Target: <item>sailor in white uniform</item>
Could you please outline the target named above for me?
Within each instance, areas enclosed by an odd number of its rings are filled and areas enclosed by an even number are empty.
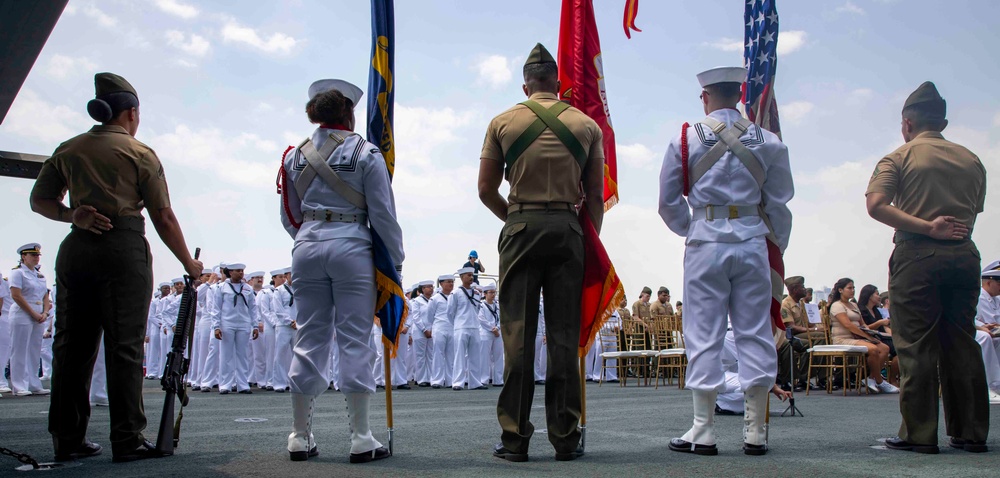
[[[220,359],[219,382],[220,394],[228,394],[234,387],[238,393],[245,394],[252,393],[248,382],[249,366],[247,350],[250,340],[257,340],[259,333],[255,323],[256,303],[252,288],[243,279],[244,264],[240,263],[227,264],[226,272],[228,277],[222,284],[215,298],[215,306],[219,312],[213,323],[214,336],[220,340]]]
[[[600,334],[595,338],[586,358],[586,369],[587,381],[603,381],[613,383],[618,382],[618,363],[616,359],[610,359],[605,362],[606,368],[602,366],[601,354],[605,352],[617,352],[617,341],[606,343],[602,340]],[[622,325],[621,318],[618,310],[615,310],[602,327],[603,334],[612,334],[617,337]],[[602,371],[605,373],[602,378]]]
[[[982,284],[975,322],[976,330],[976,339],[981,348],[989,387],[989,398],[991,404],[1000,404],[1000,296],[1000,261],[995,261],[987,266],[981,273]]]
[[[293,408],[293,431],[287,440],[291,460],[304,460],[317,452],[311,432],[312,409],[315,397],[328,389],[332,345],[330,339],[335,330],[340,362],[340,388],[346,397],[351,433],[350,462],[360,463],[389,457],[389,451],[372,436],[369,424],[369,401],[375,390],[373,371],[375,352],[370,345],[376,290],[371,231],[376,231],[386,247],[391,261],[401,271],[404,256],[401,230],[396,219],[394,199],[388,169],[378,146],[370,143],[354,132],[354,109],[363,94],[359,88],[342,80],[321,80],[311,84],[306,109],[310,121],[320,124],[310,138],[286,153],[281,171],[283,179],[281,217],[285,229],[295,240],[292,255],[298,325],[290,374]]]
[[[205,320],[210,326],[208,351],[200,376],[202,393],[207,393],[219,385],[220,355],[220,348],[221,340],[215,337],[214,328],[218,319],[219,311],[217,305],[217,297],[224,282],[222,271],[223,263],[213,268],[213,283],[206,290]]]
[[[540,296],[538,324],[535,341],[535,359],[534,376],[536,384],[544,384],[545,382],[547,367],[547,348],[546,329],[544,313],[544,298]]]
[[[202,269],[202,273],[199,278],[196,289],[197,297],[193,341],[191,345],[191,353],[188,380],[192,386],[193,391],[201,390],[202,374],[207,357],[210,337],[212,332],[211,325],[206,309],[208,289],[214,281],[213,269]]]
[[[44,324],[40,355],[42,375],[40,380],[51,380],[52,376],[52,367],[54,336],[55,308],[53,299],[55,296],[54,292],[55,284],[52,289],[48,294],[48,299],[53,306],[51,308]]]
[[[454,278],[452,274],[439,276],[438,281],[441,290],[433,295],[424,312],[426,316],[425,322],[429,321],[431,325],[431,337],[433,341],[434,351],[431,367],[431,388],[452,387],[452,376],[455,353],[453,337],[454,330],[452,320],[448,313],[448,304],[454,288]]]
[[[500,332],[500,315],[499,304],[496,300],[497,287],[494,282],[483,287],[484,297],[478,315],[480,327],[479,331],[481,346],[480,356],[481,360],[480,371],[481,382],[485,384],[491,381],[494,387],[501,387],[504,382],[503,378],[504,364],[503,344]]]
[[[267,358],[265,334],[265,316],[269,311],[270,303],[263,287],[265,271],[255,271],[250,274],[248,282],[253,289],[258,306],[254,320],[254,325],[258,331],[258,340],[252,341],[250,345],[251,355],[249,381],[252,387],[264,388],[266,381]]]
[[[418,285],[419,294],[412,302],[410,314],[413,330],[411,334],[413,339],[414,359],[413,365],[414,369],[414,381],[421,387],[430,387],[432,363],[434,354],[432,333],[433,317],[428,317],[427,308],[434,293],[434,281],[421,281]]]
[[[39,270],[41,247],[38,243],[30,243],[16,249],[21,258],[17,267],[10,271],[9,282],[12,304],[9,311],[11,328],[10,386],[14,396],[39,395],[48,395],[50,390],[43,388],[37,372],[40,361],[42,337],[45,329],[45,323],[52,305],[48,297],[48,290],[45,277]]]
[[[277,270],[277,275],[272,274],[275,284],[275,290],[272,296],[272,309],[275,314],[275,348],[272,378],[272,385],[275,392],[283,393],[290,390],[289,379],[289,370],[292,362],[293,354],[292,350],[297,326],[294,315],[294,296],[292,288],[287,279],[291,268]]]
[[[11,349],[11,332],[9,316],[9,311],[12,301],[10,294],[8,277],[0,277],[0,393],[9,393],[11,390],[5,376],[4,371],[9,361]]]
[[[266,366],[264,382],[261,387],[269,391],[274,390],[273,386],[275,357],[276,312],[274,303],[275,283],[275,278],[282,271],[280,269],[270,271],[271,280],[269,284],[265,285],[263,290],[266,295],[266,307],[263,303],[260,306],[264,320],[264,331],[263,338],[265,346],[265,354]]]
[[[163,282],[159,284],[158,298],[156,295],[151,301],[147,324],[146,373],[145,378],[149,380],[159,379],[161,375],[161,361],[167,352],[162,349],[162,341],[160,337],[162,335],[161,318],[160,312],[164,306],[163,299],[169,297],[171,290],[171,283],[167,282]]]
[[[179,313],[181,299],[184,287],[184,279],[179,277],[171,280],[172,286],[172,291],[161,312],[161,326],[162,332],[161,353],[164,357],[163,361],[165,366],[165,357],[171,350],[176,329],[177,321]]]
[[[739,375],[746,402],[744,437],[744,452],[750,455],[766,454],[765,435],[766,396],[775,379],[777,363],[769,313],[772,285],[765,236],[772,234],[780,251],[788,245],[792,216],[786,204],[794,194],[787,149],[775,135],[745,120],[735,108],[741,97],[740,86],[747,76],[744,68],[721,68],[709,70],[697,75],[703,91],[701,96],[707,118],[683,129],[681,136],[670,143],[660,173],[659,215],[670,230],[686,239],[684,270],[685,319],[683,325],[688,360],[687,387],[693,391],[694,413],[693,427],[682,437],[671,441],[670,450],[708,455],[717,454],[713,421],[716,394],[725,388],[721,359],[727,315],[731,320],[740,359]]]
[[[396,357],[392,358],[390,362],[392,375],[391,379],[391,383],[394,388],[401,390],[408,390],[411,388],[408,383],[412,362],[410,361],[412,344],[411,333],[413,329],[409,315],[406,322],[400,329],[397,342],[398,348]],[[414,287],[412,287],[407,291],[407,297],[408,305],[410,302],[408,298]],[[381,346],[380,338],[377,345]],[[412,316],[412,307],[410,313]]]
[[[453,364],[452,380],[453,390],[463,390],[463,384],[467,383],[470,390],[479,390],[488,388],[482,385],[480,367],[482,361],[481,356],[481,343],[479,335],[480,324],[478,319],[481,302],[472,286],[474,269],[469,267],[461,269],[457,272],[462,283],[453,293],[449,300],[448,307],[448,314],[453,326],[454,359]]]

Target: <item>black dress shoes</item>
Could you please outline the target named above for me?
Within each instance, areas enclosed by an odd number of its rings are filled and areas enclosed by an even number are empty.
[[[493,456],[513,462],[524,462],[528,461],[528,457],[527,453],[516,453],[505,448],[501,443],[499,443],[494,446]]]
[[[766,454],[768,450],[767,445],[756,445],[745,443],[743,448],[745,455],[756,456],[762,456]]]
[[[726,416],[730,416],[743,415],[740,413],[721,408],[718,404],[715,407],[715,414],[717,415]]]
[[[118,454],[113,456],[112,461],[115,463],[129,462],[152,458],[159,458],[165,456],[165,455],[157,451],[152,443],[144,439],[141,445],[131,452],[123,454]]]
[[[405,384],[401,385],[399,385],[395,387],[397,390],[411,390],[411,388],[409,385]]]
[[[547,382],[544,380],[536,380],[535,383],[537,385],[543,385]]]
[[[289,452],[290,460],[293,461],[305,461],[309,458],[314,457],[319,455],[317,446],[313,446],[308,452],[302,451]]]
[[[369,452],[354,454],[355,453],[350,454],[350,463],[364,463],[384,459],[391,456],[388,450],[384,447],[379,447]]]
[[[885,445],[890,450],[911,451],[924,454],[939,454],[939,449],[937,445],[921,445],[908,442],[898,437],[894,437],[886,440]]]
[[[418,382],[418,387],[425,388],[430,386],[430,383],[428,382],[420,382],[419,384]]]
[[[670,450],[678,452],[691,453],[698,455],[713,456],[719,454],[716,445],[703,445],[690,443],[680,438],[675,438],[670,441],[668,446]]]
[[[558,461],[572,461],[585,455],[584,450],[581,445],[575,450],[568,453],[561,453],[557,452],[555,455],[555,459]]]
[[[245,389],[247,390],[241,390],[237,393],[242,394],[250,394],[254,393],[249,389]]]
[[[979,453],[987,452],[988,448],[984,441],[971,441],[955,437],[950,437],[949,444],[952,448],[963,449],[968,452]]]
[[[98,444],[85,440],[83,444],[75,450],[67,452],[60,452],[55,454],[55,462],[61,462],[68,461],[100,455],[102,451],[102,447]]]

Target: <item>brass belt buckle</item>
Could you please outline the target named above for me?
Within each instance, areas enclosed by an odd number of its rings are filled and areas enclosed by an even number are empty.
[[[729,215],[729,219],[736,219],[740,217],[738,207],[733,205],[729,205],[728,208]]]
[[[328,210],[325,210],[325,221],[328,222],[332,222],[332,211]]]

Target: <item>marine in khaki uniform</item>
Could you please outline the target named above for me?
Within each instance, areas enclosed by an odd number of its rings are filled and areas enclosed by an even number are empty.
[[[978,157],[966,148],[945,139],[940,132],[948,125],[945,102],[932,82],[925,82],[909,96],[903,106],[901,131],[905,144],[878,162],[866,193],[867,210],[872,218],[896,229],[894,240],[896,245],[889,262],[891,300],[890,319],[901,372],[900,411],[903,419],[898,436],[885,441],[887,448],[937,454],[939,391],[951,446],[973,452],[987,452],[986,440],[989,428],[988,390],[982,355],[975,339],[974,321],[980,288],[980,254],[971,237],[978,213],[983,212],[986,192],[986,171]]]
[[[670,316],[674,315],[674,310],[670,302],[670,293],[668,288],[661,286],[658,291],[657,296],[657,300],[653,301],[650,307],[650,314],[653,316]]]
[[[784,383],[789,380],[790,369],[794,367],[795,371],[794,391],[804,391],[807,386],[806,380],[810,357],[807,350],[810,346],[810,335],[816,345],[825,344],[825,333],[809,325],[802,301],[805,295],[804,280],[803,276],[793,276],[785,279],[784,283],[789,294],[781,302],[781,316],[786,328],[791,330],[798,341],[788,342],[794,350],[795,364],[791,363],[787,349],[783,350],[779,347],[778,354],[779,366],[778,381]]]
[[[650,298],[653,291],[648,287],[643,287],[638,300],[632,304],[632,317],[634,320],[647,321],[651,317],[650,308]]]
[[[50,219],[74,225],[61,245],[55,265],[57,286],[56,312],[59,317],[53,346],[54,364],[49,420],[57,460],[99,455],[101,447],[86,439],[90,408],[88,389],[102,331],[105,345],[113,461],[118,462],[154,457],[153,446],[141,435],[147,424],[142,402],[142,360],[147,316],[153,287],[150,256],[141,209],[145,209],[160,237],[191,277],[199,277],[204,265],[191,257],[179,224],[171,208],[163,167],[153,150],[134,138],[139,125],[139,103],[136,91],[123,77],[109,73],[95,74],[96,97],[87,104],[89,116],[102,123],[60,145],[42,167],[31,194],[32,210]],[[61,203],[67,191],[70,197],[69,209]]]
[[[544,314],[547,327],[546,426],[558,460],[571,460],[581,456],[579,422],[581,407],[581,378],[577,368],[577,345],[579,340],[584,250],[583,232],[578,221],[577,203],[582,196],[586,199],[582,213],[588,214],[599,233],[603,217],[603,134],[596,123],[580,111],[558,100],[559,83],[556,61],[540,43],[532,51],[524,66],[524,93],[530,98],[495,117],[488,128],[481,156],[479,183],[480,200],[504,223],[499,242],[500,262],[500,308],[505,312],[501,327],[505,353],[504,385],[498,401],[498,417],[502,430],[502,442],[495,447],[494,456],[513,461],[526,461],[529,441],[535,428],[529,420],[534,388],[532,369],[535,353],[531,343],[536,333],[541,288],[545,291]],[[498,190],[505,177],[511,186],[508,198],[502,197]]]

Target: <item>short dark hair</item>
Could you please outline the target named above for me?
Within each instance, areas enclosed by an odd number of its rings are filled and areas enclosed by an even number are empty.
[[[525,83],[529,83],[533,82],[540,83],[551,83],[558,80],[558,68],[556,63],[547,62],[549,63],[537,63],[525,65],[523,68],[523,75]]]
[[[733,82],[724,82],[710,85],[703,88],[704,90],[709,92],[709,94],[717,97],[721,100],[726,100],[738,102],[742,97],[741,83]]]
[[[940,131],[944,129],[946,125],[946,120],[939,111],[925,104],[918,104],[905,107],[902,112],[902,117],[910,121],[914,129],[922,131],[926,130],[933,131]]]
[[[306,105],[305,110],[308,117],[311,122],[319,124],[346,124],[350,118],[353,112],[353,103],[340,92],[336,90],[330,90],[313,97]]]

